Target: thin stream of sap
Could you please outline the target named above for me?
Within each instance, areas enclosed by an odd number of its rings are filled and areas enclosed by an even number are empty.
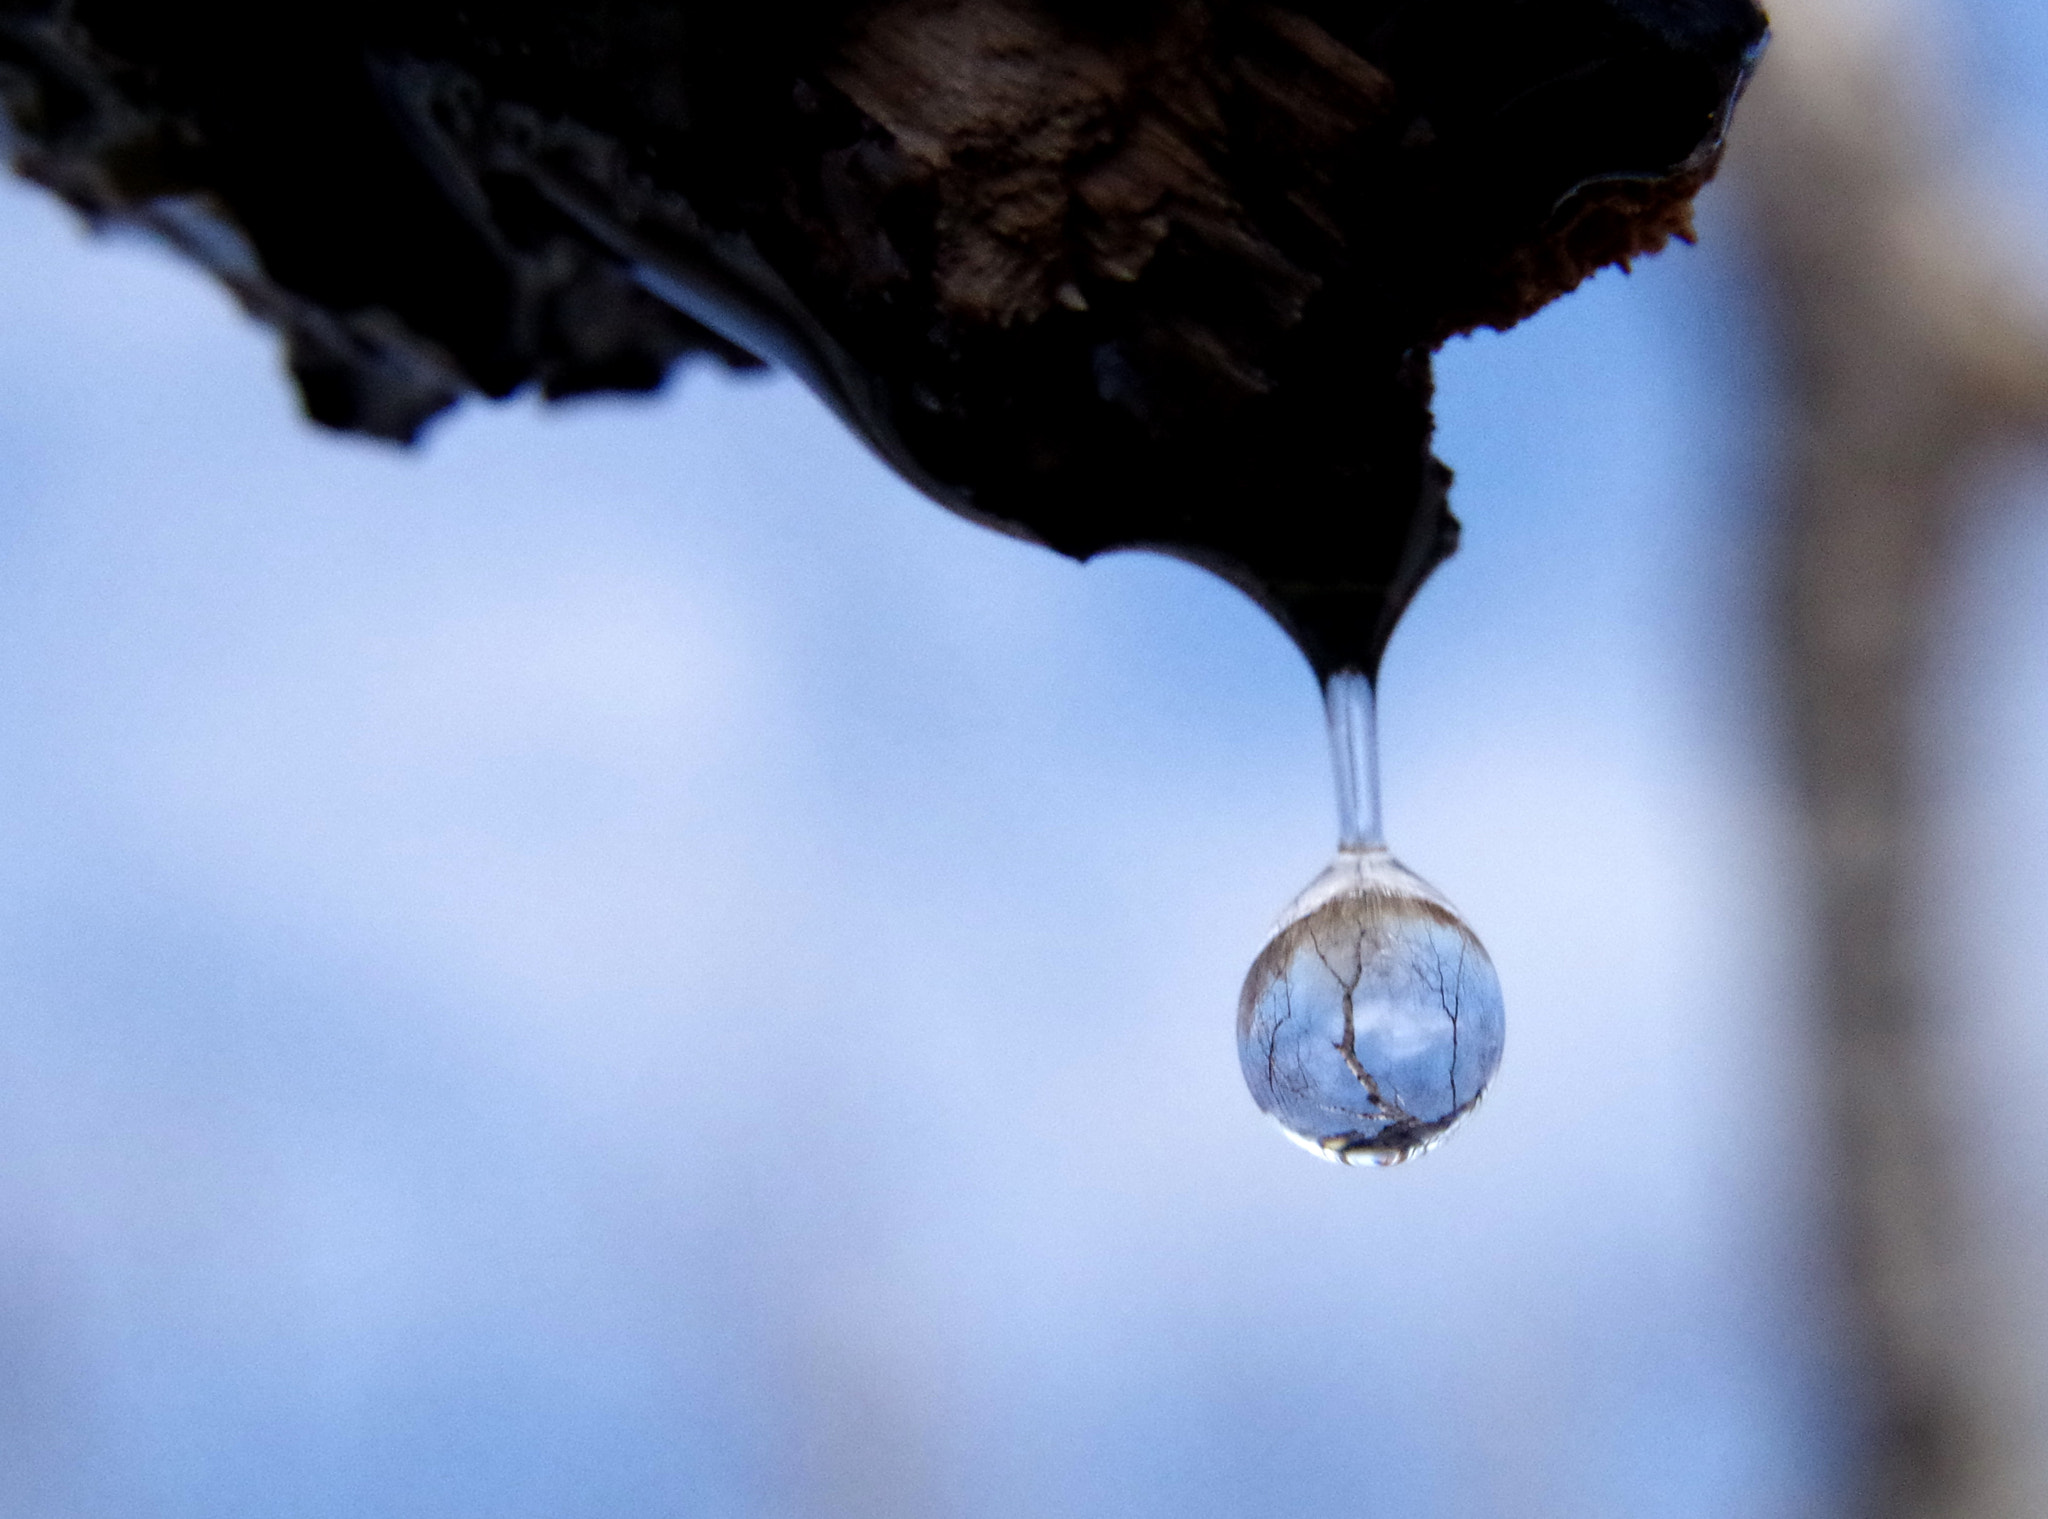
[[[1434,1148],[1473,1109],[1500,1064],[1505,1011],[1497,976],[1481,944],[1447,902],[1388,853],[1383,832],[1374,683],[1362,669],[1336,671],[1324,688],[1339,813],[1338,855],[1287,909],[1249,972],[1239,999],[1237,1026],[1240,1065],[1255,1102],[1297,1143],[1326,1159],[1348,1164],[1394,1164]]]
[[[1375,691],[1372,679],[1359,669],[1349,668],[1336,671],[1325,685],[1324,692],[1337,794],[1340,850],[1358,851],[1385,846],[1382,822]]]

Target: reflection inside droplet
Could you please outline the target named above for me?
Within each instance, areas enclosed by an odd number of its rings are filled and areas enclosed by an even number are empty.
[[[1394,860],[1383,846],[1344,850],[1290,908],[1251,968],[1238,1007],[1238,1038],[1242,1069],[1256,1103],[1305,1149],[1346,1164],[1393,1164],[1433,1149],[1478,1102],[1500,1063],[1504,1040],[1504,1006],[1497,975],[1478,939],[1438,894]]]
[[[1241,1066],[1255,1100],[1301,1146],[1341,1164],[1395,1164],[1432,1149],[1476,1106],[1499,1065],[1504,1042],[1504,1006],[1497,975],[1482,945],[1447,901],[1390,855],[1381,831],[1375,701],[1371,679],[1358,669],[1332,675],[1325,688],[1339,810],[1339,853],[1290,907],[1255,961],[1241,994],[1237,1025]]]

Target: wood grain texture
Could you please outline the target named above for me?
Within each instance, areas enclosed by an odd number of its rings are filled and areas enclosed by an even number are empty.
[[[1213,0],[1064,4],[1051,0],[884,0],[728,6],[631,0],[244,8],[213,0],[0,0],[0,63],[20,167],[94,215],[165,227],[283,332],[310,413],[321,422],[405,438],[465,390],[644,388],[689,352],[773,358],[798,372],[909,479],[957,511],[1076,556],[1137,545],[1179,554],[1221,572],[1271,610],[1320,668],[1373,667],[1401,609],[1455,540],[1446,469],[1430,456],[1430,353],[1451,333],[1515,322],[1591,274],[1689,235],[1689,201],[1716,166],[1729,112],[1763,32],[1752,0],[1301,0],[1286,6]]]

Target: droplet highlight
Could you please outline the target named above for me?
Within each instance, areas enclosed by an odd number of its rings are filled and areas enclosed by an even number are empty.
[[[1478,938],[1446,899],[1394,859],[1381,838],[1372,683],[1359,671],[1341,671],[1326,687],[1340,813],[1340,846],[1333,861],[1285,911],[1251,969],[1240,998],[1237,1027],[1241,1067],[1255,1101],[1295,1142],[1326,1159],[1345,1164],[1393,1165],[1433,1149],[1478,1105],[1500,1064],[1504,1043],[1504,1003],[1496,971]]]

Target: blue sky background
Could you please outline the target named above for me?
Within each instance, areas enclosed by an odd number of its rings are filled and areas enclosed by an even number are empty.
[[[1507,1064],[1486,1107],[1444,1151],[1389,1174],[1321,1167],[1279,1139],[1243,1093],[1231,1037],[1236,988],[1274,912],[1324,861],[1334,826],[1314,683],[1279,633],[1233,591],[1182,565],[1129,554],[1082,567],[958,522],[893,480],[794,385],[693,370],[655,400],[464,407],[413,453],[317,433],[298,421],[269,338],[200,277],[139,241],[91,240],[47,197],[8,182],[0,208],[0,1512],[38,1519],[1038,1516],[1795,1516],[1827,1492],[1840,1428],[1814,1244],[1798,909],[1757,657],[1768,395],[1724,197],[1709,192],[1706,246],[1603,278],[1514,333],[1453,344],[1441,360],[1442,437],[1467,538],[1396,637],[1383,690],[1389,829],[1400,854],[1459,902],[1493,951],[1509,1000]],[[2036,526],[2037,464],[2000,466],[1942,699],[1953,936],[1989,970],[1963,1003],[1961,1079],[1997,1081],[1986,1192],[2018,1266],[2048,1233],[2030,1094],[2048,820],[2048,534]]]

